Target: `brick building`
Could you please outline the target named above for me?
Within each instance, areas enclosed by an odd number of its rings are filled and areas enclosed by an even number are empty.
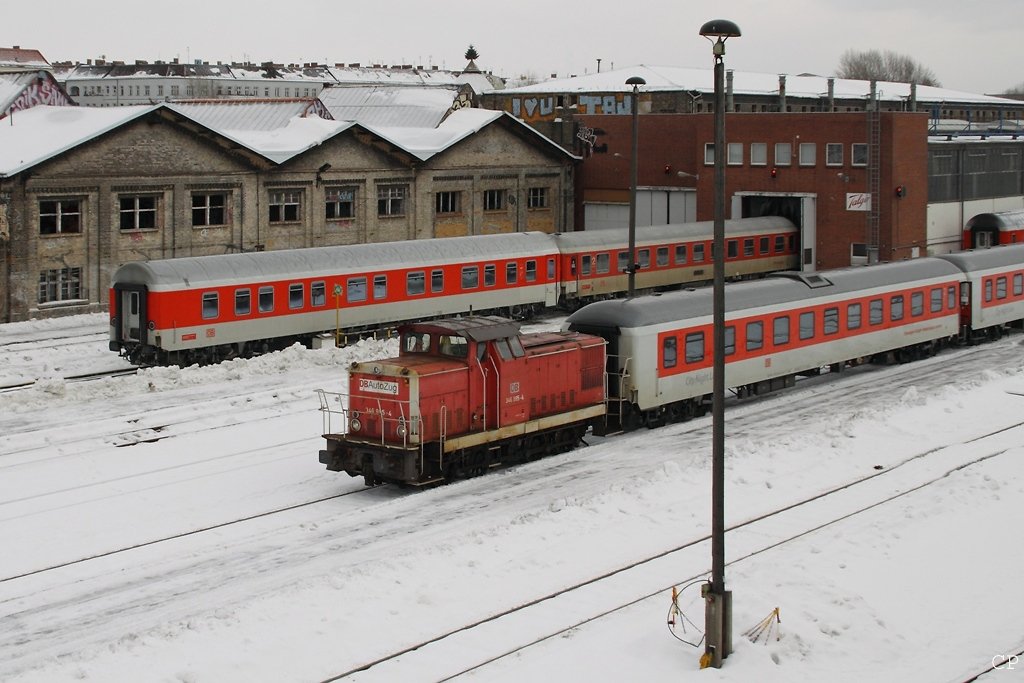
[[[376,128],[309,115],[286,116],[286,124],[256,125],[274,117],[254,111],[231,123],[180,104],[118,108],[32,107],[0,128],[0,283],[0,321],[103,310],[112,273],[123,263],[136,260],[498,232],[572,230],[574,157],[528,126],[500,112],[464,109],[454,112],[435,129]]]

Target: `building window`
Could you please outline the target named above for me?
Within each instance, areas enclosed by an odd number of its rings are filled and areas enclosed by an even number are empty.
[[[750,164],[753,166],[767,166],[767,143],[751,143],[750,148]]]
[[[461,212],[461,192],[455,191],[442,191],[435,194],[435,213],[440,214],[457,214]]]
[[[527,202],[528,209],[543,209],[548,208],[548,187],[533,187],[528,189],[528,204]]]
[[[865,143],[853,143],[851,147],[851,164],[854,166],[867,166],[869,158],[868,151],[868,145]]]
[[[727,143],[727,165],[743,165],[743,143]]]
[[[714,165],[715,161],[715,143],[705,143],[704,150],[704,161],[705,165]]]
[[[505,209],[505,190],[499,189],[484,190],[484,211],[497,211]]]
[[[393,217],[405,215],[405,200],[407,192],[407,185],[385,185],[377,187],[378,216],[385,217]]]
[[[81,202],[77,200],[46,200],[39,202],[39,218],[40,234],[81,233]]]
[[[222,193],[193,193],[192,198],[192,223],[193,227],[226,225],[225,215],[226,195]]]
[[[44,270],[40,272],[38,300],[39,304],[62,301],[78,300],[82,298],[81,281],[81,267]]]
[[[269,223],[295,222],[299,221],[301,201],[301,192],[297,191],[281,191],[270,193],[269,204]]]
[[[325,216],[327,220],[355,219],[355,189],[351,188],[331,188],[326,191]]]
[[[775,165],[780,166],[787,166],[791,165],[792,155],[792,148],[791,143],[785,142],[775,144]]]
[[[814,166],[816,163],[816,143],[800,143],[798,148],[799,152],[799,166]]]
[[[843,166],[843,143],[826,143],[826,166]]]
[[[120,230],[124,231],[129,230],[154,229],[157,227],[157,196],[121,196],[119,200]]]

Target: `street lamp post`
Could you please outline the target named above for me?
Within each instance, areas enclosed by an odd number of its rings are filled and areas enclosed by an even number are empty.
[[[724,64],[725,42],[728,38],[741,36],[740,30],[736,24],[727,20],[711,20],[701,27],[700,34],[712,41],[714,60],[714,91],[715,99],[713,273],[713,377],[712,440],[712,577],[704,592],[706,603],[706,648],[702,666],[722,667],[722,662],[732,651],[732,594],[725,589],[724,571],[725,561],[724,477],[725,321],[725,160],[726,154],[724,126],[725,122]]]
[[[638,163],[638,114],[639,110],[638,95],[638,87],[647,83],[642,77],[636,76],[628,78],[626,84],[632,86],[632,100],[631,104],[632,118],[632,141],[631,172],[628,236],[628,243],[629,263],[627,267],[628,284],[627,289],[627,296],[631,298],[635,295],[635,277],[638,266],[636,255],[636,206]]]

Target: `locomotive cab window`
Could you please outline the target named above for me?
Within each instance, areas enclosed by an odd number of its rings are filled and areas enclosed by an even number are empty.
[[[272,287],[269,286],[259,287],[258,298],[258,309],[260,313],[272,312],[274,309],[274,292]]]
[[[235,291],[235,316],[248,315],[251,311],[251,293],[249,289],[239,289]]]
[[[300,283],[294,283],[289,285],[289,309],[301,309],[304,305],[304,286]]]
[[[494,341],[494,346],[500,358],[504,361],[508,361],[512,359],[512,354],[508,344],[508,341],[504,339],[499,339]],[[478,348],[483,351],[484,347],[481,343]]]
[[[311,284],[311,305],[315,307],[321,307],[326,305],[326,284],[322,281],[318,281]]]
[[[514,358],[521,358],[525,356],[525,352],[521,344],[521,342],[518,336],[513,336],[508,339],[509,345]]]
[[[217,292],[207,292],[202,295],[202,319],[213,319],[218,317],[219,311],[219,297]]]
[[[401,348],[406,353],[425,353],[430,351],[430,334],[422,332],[408,332],[403,335],[401,342]]]
[[[452,335],[440,335],[438,339],[438,352],[442,355],[455,358],[468,358],[468,341],[463,337]]]

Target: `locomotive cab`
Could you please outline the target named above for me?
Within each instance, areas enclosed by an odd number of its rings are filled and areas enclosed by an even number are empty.
[[[320,461],[331,470],[363,476],[368,485],[383,482],[424,484],[479,473],[525,455],[541,455],[577,442],[593,419],[604,414],[604,340],[574,333],[542,333],[520,336],[518,322],[495,317],[478,316],[411,324],[399,327],[399,356],[390,359],[353,363],[350,368],[348,393],[333,401],[321,392],[321,411],[340,415],[342,429],[338,433],[326,425],[327,449],[320,452]]]

